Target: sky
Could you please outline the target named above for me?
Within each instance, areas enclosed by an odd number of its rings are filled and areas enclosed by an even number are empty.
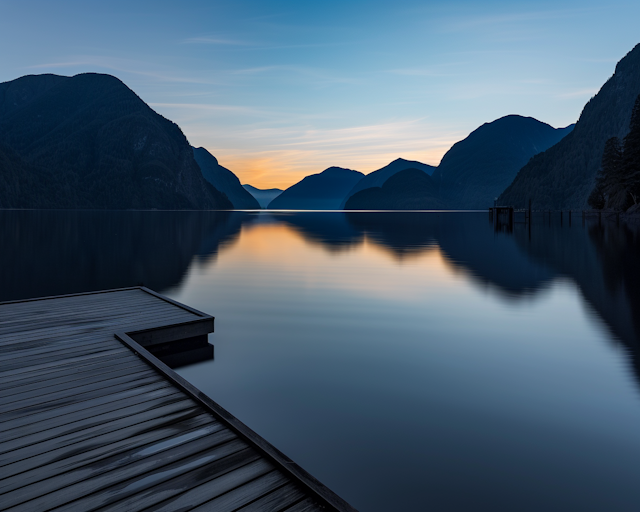
[[[448,149],[480,125],[510,114],[528,115],[559,128],[576,122],[584,105],[613,73],[616,63],[640,41],[640,1],[456,1],[373,1],[179,1],[58,1],[0,0],[0,83],[28,74],[53,73],[69,76],[84,72],[110,73],[121,79],[156,111],[179,125],[192,145],[205,147],[244,182],[261,188],[288,187],[304,177],[334,165],[369,173],[400,157],[436,165]]]

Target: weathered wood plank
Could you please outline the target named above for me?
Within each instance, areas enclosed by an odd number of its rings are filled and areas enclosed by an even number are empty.
[[[0,373],[0,378],[4,379],[5,377],[9,377],[14,375],[23,374],[27,372],[32,372],[37,370],[46,369],[58,366],[74,364],[79,362],[93,360],[104,357],[107,358],[119,354],[127,353],[127,348],[119,348],[117,349],[112,349],[95,354],[91,354],[63,360],[46,363],[44,363],[26,368],[20,368]]]
[[[145,370],[148,366],[138,359],[127,357],[122,363],[110,361],[108,363],[95,365],[90,367],[75,367],[73,372],[64,372],[48,379],[36,380],[30,378],[26,381],[8,388],[0,389],[0,401],[15,394],[21,394],[35,390],[46,388],[49,390],[53,387],[69,383],[71,386],[73,382],[80,381],[90,376],[98,376],[104,374],[113,374],[115,367],[118,371],[131,370]]]
[[[317,512],[327,510],[316,503],[312,498],[306,498],[306,499],[286,509],[282,512]]]
[[[21,428],[26,424],[47,421],[60,416],[71,415],[77,412],[99,407],[105,404],[144,394],[150,396],[157,391],[171,391],[175,389],[165,381],[161,380],[156,382],[131,388],[128,384],[117,386],[86,395],[78,396],[64,404],[57,404],[53,407],[35,407],[28,410],[20,410],[0,416],[0,433],[8,429]]]
[[[116,318],[124,318],[151,312],[160,312],[181,315],[189,319],[200,318],[195,315],[166,304],[159,304],[157,300],[155,303],[137,304],[100,305],[95,307],[82,307],[76,306],[63,309],[59,308],[29,312],[17,311],[10,315],[0,319],[0,333],[11,332],[18,326],[33,326],[34,322],[46,325],[54,321],[56,326],[59,320],[79,317],[84,318],[101,318],[109,320]]]
[[[128,418],[136,414],[149,412],[159,407],[171,405],[185,400],[185,396],[180,394],[175,394],[168,397],[164,397],[154,400],[140,403],[136,403],[110,411],[105,411],[101,409],[93,416],[86,415],[81,419],[74,422],[63,425],[53,426],[35,433],[23,435],[10,440],[5,438],[0,446],[0,454],[60,437],[62,437],[87,429],[100,426],[112,421],[124,418]]]
[[[143,372],[136,372],[118,377],[113,379],[103,379],[83,387],[81,392],[76,388],[66,389],[48,394],[36,393],[31,393],[32,396],[8,403],[0,403],[0,413],[4,419],[6,414],[24,409],[31,409],[42,404],[47,404],[43,407],[56,407],[70,400],[77,403],[77,398],[96,391],[100,392],[121,384],[125,384],[132,388],[138,385],[155,382],[159,382],[163,379],[150,369]]]
[[[186,409],[160,418],[156,418],[132,425],[127,426],[115,432],[110,432],[86,438],[73,444],[51,449],[50,451],[37,453],[37,450],[33,450],[32,458],[17,460],[7,465],[2,469],[3,473],[8,475],[15,474],[71,457],[100,447],[113,445],[129,436],[135,436],[143,434],[149,434],[156,429],[162,429],[174,426],[178,428],[175,424],[203,415],[202,411]],[[206,414],[207,419],[212,420]]]
[[[223,430],[211,435],[195,439],[175,447],[130,461],[119,458],[116,464],[107,459],[107,464],[96,467],[92,465],[84,470],[63,474],[55,478],[48,478],[44,487],[41,482],[3,495],[3,505],[13,506],[23,503],[14,510],[29,510],[49,509],[65,505],[65,510],[76,510],[83,511],[98,507],[131,495],[183,472],[196,470],[207,463],[233,454],[248,448],[246,444],[236,438],[230,432]],[[55,490],[46,492],[51,484],[56,485]]]
[[[238,512],[277,512],[281,511],[305,498],[306,495],[299,487],[292,483],[289,483],[285,485],[249,504],[239,509]],[[204,505],[201,510],[206,510],[208,505]]]
[[[56,362],[69,360],[88,355],[98,354],[104,352],[117,349],[109,341],[103,344],[100,344],[93,348],[82,348],[74,349],[60,353],[54,352],[48,355],[44,355],[30,359],[20,358],[6,362],[0,362],[0,375],[20,369],[30,372],[29,368],[36,367],[42,364],[52,363]]]
[[[5,427],[2,436],[3,443],[26,436],[72,424],[75,428],[83,422],[89,421],[98,416],[122,409],[136,407],[147,407],[151,404],[183,396],[179,391],[169,387],[163,387],[146,394],[137,394],[121,400],[117,400],[103,404],[95,409],[82,409],[48,419],[35,422],[31,420],[24,421],[14,420],[14,424],[23,423],[19,428],[12,427],[8,421],[1,426]]]
[[[19,374],[14,376],[4,376],[0,382],[0,389],[9,389],[13,387],[20,386],[28,382],[33,383],[62,375],[68,374],[68,366],[63,365],[41,370],[36,372]],[[131,361],[131,352],[125,351],[114,357],[107,359],[92,360],[77,362],[72,365],[74,369],[89,369],[111,364],[116,365],[121,364],[122,361]]]
[[[129,318],[141,318],[150,314],[157,313],[169,314],[179,318],[190,320],[207,317],[199,316],[157,300],[155,304],[122,304],[107,306],[88,307],[80,304],[64,309],[41,310],[29,315],[19,311],[13,311],[8,317],[5,312],[4,318],[0,319],[0,333],[14,332],[15,328],[23,324],[31,328],[40,328],[39,324],[53,327],[61,325],[61,320],[83,319],[90,323],[97,319],[110,323],[116,321],[120,322]]]
[[[121,301],[131,297],[139,297],[143,300],[151,295],[140,289],[130,288],[128,289],[116,289],[56,296],[36,298],[13,301],[9,301],[0,303],[3,308],[52,307],[47,304],[52,303],[64,305],[78,301],[82,303],[90,303],[93,301],[105,302],[110,300],[115,301]]]
[[[17,329],[13,332],[2,333],[0,340],[0,346],[4,346],[62,336],[73,331],[89,335],[96,332],[108,330],[115,331],[119,329],[128,331],[147,328],[168,326],[177,323],[199,319],[195,317],[186,317],[180,313],[156,311],[143,316],[131,314],[124,316],[120,319],[98,316],[94,318],[88,317],[73,317],[57,323],[57,325],[38,324],[38,328],[32,328],[27,331]]]
[[[21,362],[23,367],[34,365],[42,361],[51,360],[54,355],[59,359],[65,356],[80,353],[84,351],[97,351],[104,350],[107,345],[104,341],[109,339],[103,336],[94,340],[80,340],[76,343],[61,347],[51,346],[45,346],[32,350],[22,352],[16,351],[4,354],[0,358],[0,367]]]
[[[13,420],[21,417],[58,409],[62,407],[72,406],[72,410],[82,410],[85,406],[84,402],[90,399],[118,393],[122,391],[134,390],[136,388],[152,384],[159,388],[168,388],[171,386],[155,375],[137,380],[133,386],[131,382],[127,382],[107,387],[102,387],[91,391],[79,393],[77,396],[69,396],[62,398],[41,403],[37,403],[30,406],[5,412],[0,415],[2,422]]]
[[[157,328],[168,327],[174,324],[194,321],[203,323],[207,319],[175,313],[170,311],[150,311],[143,314],[123,311],[122,315],[105,316],[101,315],[69,316],[56,316],[56,325],[51,325],[38,319],[27,321],[17,324],[12,332],[0,331],[0,344],[5,350],[19,350],[41,346],[45,343],[65,343],[64,335],[71,333],[89,335],[93,333],[106,331],[110,334],[118,328],[135,329],[141,326],[149,328]]]
[[[177,477],[184,475],[196,475],[213,471],[228,470],[257,456],[254,451],[241,441],[236,439],[213,449],[209,449],[161,467],[156,470],[152,469],[139,476],[135,475],[128,480],[117,483],[94,494],[65,505],[65,511],[72,512],[82,512],[86,510],[88,505],[106,510],[115,506],[114,510],[142,510],[149,501],[141,499],[143,495],[147,499],[149,493],[144,492],[151,488],[158,490],[167,489],[178,490],[175,482]],[[151,500],[158,499],[152,495]]]
[[[188,472],[179,477],[135,494],[129,498],[111,504],[103,511],[136,510],[159,510],[166,511],[189,510],[203,502],[203,496],[218,496],[251,480],[273,470],[273,466],[252,449],[248,449],[204,467],[197,471]]]
[[[50,386],[24,390],[19,389],[14,389],[15,393],[9,395],[3,396],[0,402],[0,414],[4,407],[17,402],[27,402],[28,400],[39,399],[42,401],[48,401],[48,397],[52,395],[61,396],[60,393],[77,394],[79,390],[88,390],[86,386],[95,385],[103,386],[119,382],[123,382],[132,377],[148,376],[155,373],[152,369],[141,367],[137,365],[133,365],[121,369],[117,367],[110,372],[104,372],[95,374],[90,372],[77,379],[56,384]]]
[[[204,511],[231,512],[269,493],[287,483],[287,478],[280,472],[275,470],[246,483],[240,487],[224,494],[193,509],[194,510]]]
[[[115,419],[108,422],[64,435],[45,440],[35,445],[30,445],[8,452],[0,454],[0,466],[7,465],[33,456],[94,438],[103,435],[111,434],[117,440],[120,435],[117,431],[126,427],[153,420],[163,420],[165,416],[173,414],[197,414],[199,410],[189,398],[183,400],[132,415],[126,418]]]
[[[15,490],[38,481],[42,486],[49,478],[69,472],[80,471],[88,471],[88,475],[96,468],[100,468],[103,464],[107,465],[106,458],[114,461],[121,460],[124,465],[129,460],[135,460],[143,456],[150,455],[183,443],[223,429],[222,425],[204,413],[200,415],[168,426],[147,431],[121,439],[113,443],[96,447],[87,446],[85,451],[79,451],[67,457],[60,457],[48,463],[31,468],[0,480],[0,494]]]

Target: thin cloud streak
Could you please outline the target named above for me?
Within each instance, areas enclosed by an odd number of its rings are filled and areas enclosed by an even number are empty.
[[[521,23],[536,21],[542,21],[564,19],[569,18],[573,19],[578,15],[585,14],[594,10],[590,9],[584,8],[576,9],[564,9],[537,11],[529,11],[490,15],[482,15],[466,17],[456,21],[450,21],[442,26],[442,29],[446,31],[466,31],[476,28],[481,28],[499,25],[505,25],[510,26]]]
[[[196,44],[217,45],[240,46],[255,46],[256,44],[252,42],[239,40],[221,38],[211,37],[195,37],[193,38],[189,38],[182,41],[181,40],[181,44]]]
[[[194,84],[209,85],[219,85],[218,81],[203,80],[166,74],[154,71],[144,71],[146,63],[137,61],[100,56],[79,56],[66,61],[61,61],[45,63],[27,66],[23,69],[55,69],[79,67],[89,67],[91,72],[95,72],[95,68],[100,68],[121,73],[143,76],[156,79],[161,82],[168,82]]]
[[[596,88],[586,88],[559,94],[556,96],[559,98],[565,98],[586,97],[593,97],[600,90]]]

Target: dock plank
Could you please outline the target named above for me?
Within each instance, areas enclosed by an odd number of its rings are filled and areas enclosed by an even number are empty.
[[[278,471],[272,471],[245,484],[194,509],[201,511],[232,512],[255,500],[260,498],[285,484],[288,480],[283,474]]]
[[[351,511],[355,510],[162,363],[140,345],[175,343],[213,331],[213,318],[139,286],[135,288],[0,303],[0,510],[163,510],[272,511],[301,509]]]
[[[46,486],[49,479],[63,473],[78,471],[86,471],[92,475],[92,468],[106,464],[105,459],[122,457],[126,460],[135,460],[140,453],[152,454],[156,452],[217,431],[223,428],[219,422],[214,421],[206,415],[200,415],[165,427],[127,437],[110,444],[96,447],[87,447],[85,451],[80,451],[64,457],[59,457],[54,460],[2,479],[0,479],[0,493],[6,493],[36,482],[42,487]],[[56,489],[49,487],[49,492]]]
[[[281,487],[251,503],[238,509],[238,512],[279,512],[300,501],[306,497],[305,493],[298,487],[292,483],[287,483]]]
[[[153,404],[167,402],[183,395],[173,388],[164,387],[153,391],[148,395],[141,395],[137,394],[123,400],[118,400],[104,404],[94,410],[87,412],[84,408],[49,419],[34,422],[33,418],[27,422],[25,422],[18,428],[8,424],[3,435],[3,441],[7,442],[48,430],[50,431],[71,424],[76,428],[101,417],[112,412],[122,410],[131,410],[149,407]]]
[[[25,425],[38,423],[62,416],[68,416],[75,413],[81,414],[89,414],[88,412],[105,404],[130,398],[144,394],[148,396],[152,393],[159,391],[174,391],[165,381],[161,381],[134,388],[118,386],[106,389],[102,392],[75,396],[76,399],[65,404],[59,404],[53,407],[43,408],[34,408],[27,410],[19,410],[1,417],[0,426],[0,432],[18,428],[23,429]]]
[[[31,496],[20,489],[15,493],[7,495],[7,499],[24,499],[23,505],[14,509],[27,511],[64,506],[67,511],[84,511],[92,508],[104,506],[137,493],[145,489],[170,478],[175,475],[192,471],[213,461],[231,455],[247,448],[246,444],[239,440],[229,440],[229,432],[217,432],[219,433],[193,440],[180,446],[109,469],[89,475],[72,482],[78,475],[64,474],[53,481],[58,484],[57,490],[44,494],[39,485],[32,486],[36,492],[41,493],[39,497]]]

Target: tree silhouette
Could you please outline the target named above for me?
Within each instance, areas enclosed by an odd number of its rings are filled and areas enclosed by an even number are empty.
[[[618,193],[621,186],[623,152],[620,140],[616,137],[611,137],[605,143],[600,170],[596,176],[595,185],[588,199],[588,203],[592,208],[601,209],[610,204],[612,198]]]
[[[618,209],[627,210],[630,206],[639,204],[640,198],[640,95],[637,96],[633,109],[630,124],[630,130],[623,143],[616,137],[611,138],[606,141],[602,157],[601,166],[595,180],[595,184],[588,199],[588,203],[592,208],[601,209],[607,207]]]
[[[640,95],[638,95],[633,108],[630,125],[630,131],[624,140],[624,150],[622,166],[622,174],[621,179],[623,187],[627,190],[634,204],[638,204],[640,197]]]

